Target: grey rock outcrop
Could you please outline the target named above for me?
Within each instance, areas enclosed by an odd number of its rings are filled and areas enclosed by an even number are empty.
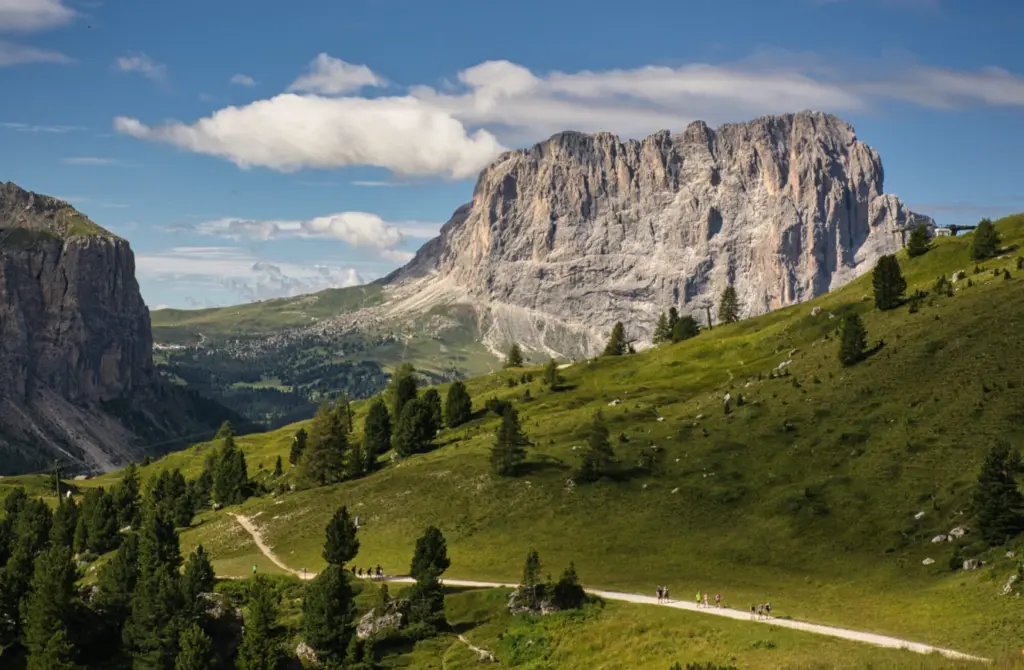
[[[878,153],[858,139],[849,123],[823,113],[803,112],[711,128],[698,121],[677,135],[664,130],[639,141],[622,140],[610,134],[561,133],[526,150],[506,152],[481,173],[471,202],[459,208],[434,240],[425,245],[410,263],[384,279],[392,298],[388,312],[395,315],[440,304],[469,304],[475,308],[486,344],[497,353],[513,340],[540,354],[573,357],[598,353],[615,321],[623,321],[639,347],[647,343],[658,314],[673,305],[704,320],[703,303],[716,300],[726,285],[735,284],[746,317],[818,296],[870,270],[879,256],[901,249],[906,231],[919,223],[934,226],[932,219],[912,213],[897,197],[883,193],[883,169]]]

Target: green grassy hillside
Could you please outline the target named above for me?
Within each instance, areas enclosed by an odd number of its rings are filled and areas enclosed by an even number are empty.
[[[998,658],[1019,658],[1024,642],[1020,600],[997,595],[1019,558],[1024,554],[1024,537],[999,550],[986,550],[973,532],[964,539],[963,554],[987,561],[982,570],[954,573],[947,567],[955,546],[930,539],[959,525],[973,526],[968,502],[983,456],[994,441],[1024,442],[1024,272],[1016,271],[1017,246],[1024,242],[1024,215],[998,222],[1007,255],[987,262],[977,275],[967,253],[971,237],[938,240],[928,255],[901,263],[911,289],[930,290],[937,276],[966,271],[953,297],[929,295],[915,314],[906,307],[883,313],[873,308],[869,276],[821,299],[704,333],[692,340],[626,357],[581,363],[563,370],[565,389],[553,393],[537,381],[509,388],[503,371],[469,381],[476,408],[489,396],[514,400],[532,442],[529,473],[511,480],[490,475],[487,455],[498,419],[489,414],[440,435],[436,451],[397,462],[361,481],[251,500],[235,511],[256,517],[266,540],[290,567],[319,570],[323,526],[336,507],[344,503],[362,518],[359,564],[381,563],[391,572],[405,571],[415,538],[426,524],[438,524],[448,539],[452,578],[518,579],[527,548],[535,547],[553,572],[573,560],[588,586],[644,592],[666,582],[677,596],[702,589],[722,593],[726,603],[741,607],[768,599],[780,615],[894,635]],[[583,430],[597,409],[606,415],[624,475],[592,485],[570,485]],[[257,552],[242,534],[232,541],[231,520],[222,510],[183,535],[183,546],[215,537],[219,572],[243,571]],[[853,368],[839,367],[834,330],[849,309],[863,313],[870,347],[881,339],[885,345]],[[286,453],[297,426],[239,439],[254,471]],[[146,468],[179,467],[195,475],[208,445],[199,445]],[[654,446],[664,455],[654,473],[635,465]],[[725,393],[746,400],[729,415],[722,410]],[[788,377],[769,375],[787,360]],[[993,269],[1009,269],[1012,279],[993,276]]]

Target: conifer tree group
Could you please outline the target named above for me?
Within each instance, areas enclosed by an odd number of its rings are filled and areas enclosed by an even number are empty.
[[[472,400],[466,388],[465,384],[461,381],[454,381],[449,387],[446,397],[445,406],[445,424],[450,428],[455,428],[468,422],[472,417]]]
[[[667,313],[661,313],[652,335],[652,344],[659,344],[673,342],[680,342],[697,336],[701,329],[695,318],[690,315],[681,316],[675,307],[671,307]]]

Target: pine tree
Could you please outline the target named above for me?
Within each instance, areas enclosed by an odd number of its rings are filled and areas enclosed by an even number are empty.
[[[323,486],[343,481],[346,474],[346,459],[348,455],[348,432],[343,422],[344,416],[328,404],[324,404],[318,410],[312,422],[309,439],[299,465],[300,477],[309,486]]]
[[[912,232],[906,248],[909,257],[914,258],[926,254],[930,249],[930,242],[928,228],[925,224],[918,224]]]
[[[614,462],[614,452],[609,437],[609,432],[599,411],[594,417],[593,421],[588,429],[587,447],[577,477],[584,482],[593,482],[610,473]]]
[[[506,356],[504,367],[507,368],[518,368],[524,366],[524,358],[521,350],[518,344],[513,343],[510,348]]]
[[[740,314],[740,305],[737,292],[733,285],[729,284],[723,291],[719,302],[718,317],[720,323],[733,323],[739,320]]]
[[[652,337],[652,344],[658,344],[669,341],[671,338],[671,329],[666,315],[663,311],[660,315],[653,332]]]
[[[354,521],[350,516],[346,507],[342,505],[335,513],[327,525],[325,535],[325,542],[322,553],[324,560],[329,564],[343,567],[347,563],[354,559],[358,552],[360,543],[357,537],[357,527]]]
[[[170,509],[173,520],[176,526],[182,528],[190,527],[194,514],[194,508],[188,485],[179,469],[175,469],[170,477]]]
[[[393,438],[394,445],[397,452],[404,457],[427,451],[434,437],[432,409],[421,399],[416,398],[406,404],[398,421]]]
[[[700,334],[701,327],[693,316],[688,315],[677,319],[673,327],[671,338],[673,342],[680,342],[695,337]]]
[[[839,359],[843,366],[852,366],[863,358],[866,345],[866,331],[859,315],[854,312],[844,317],[840,342]]]
[[[72,547],[75,553],[83,553],[88,551],[88,523],[84,511],[84,499],[83,504],[80,509],[76,521],[76,525]]]
[[[304,636],[307,643],[313,648],[321,662],[328,668],[338,668],[344,662],[350,639],[353,635],[353,619],[355,614],[354,597],[345,572],[339,565],[329,565],[306,587],[306,594],[302,604]]]
[[[336,404],[336,411],[340,412],[339,422],[350,435],[353,431],[353,412],[351,408],[350,400],[347,394],[343,394]]]
[[[390,414],[397,422],[406,404],[417,397],[417,384],[415,376],[415,369],[410,363],[404,363],[395,370],[385,391],[385,396],[390,399]]]
[[[1001,243],[999,236],[993,224],[990,219],[984,218],[979,223],[973,233],[973,239],[971,249],[971,257],[975,260],[982,260],[996,256],[999,252]]]
[[[8,642],[21,636],[23,619],[18,606],[30,591],[34,574],[36,558],[47,548],[52,524],[51,512],[45,502],[40,499],[25,499],[18,507],[13,525],[13,540],[9,558],[0,574],[0,640]]]
[[[391,419],[386,405],[382,399],[378,398],[371,403],[364,421],[363,440],[363,454],[366,465],[365,470],[370,473],[377,468],[377,460],[379,456],[385,453],[390,449],[391,441]]]
[[[542,375],[542,381],[552,390],[558,390],[561,381],[561,377],[559,373],[557,362],[553,359],[550,359],[545,365]]]
[[[215,581],[215,573],[211,562],[201,543],[187,558],[181,580],[183,600],[186,611],[197,617],[203,610],[205,606],[201,599],[201,594],[213,592]]]
[[[64,546],[54,546],[39,555],[35,561],[31,590],[24,604],[24,644],[28,652],[28,670],[50,670],[54,667],[72,667],[73,650],[66,640],[59,644],[51,642],[55,636],[66,635],[73,610],[73,601],[77,572],[72,562],[71,550]]]
[[[112,559],[100,568],[98,578],[98,589],[94,599],[95,606],[105,617],[113,629],[120,630],[131,611],[131,602],[132,594],[136,587],[139,575],[139,543],[137,534],[128,534]]]
[[[124,475],[116,488],[112,492],[117,513],[117,523],[119,528],[127,527],[138,528],[141,518],[141,511],[139,503],[140,483],[136,465],[132,463],[126,469]]]
[[[289,455],[289,461],[292,466],[296,466],[299,462],[306,445],[308,433],[304,428],[300,428],[294,436]]]
[[[280,478],[283,474],[283,466],[282,459],[279,454],[276,459],[273,474],[274,478]]]
[[[669,308],[667,321],[668,331],[670,335],[674,333],[676,325],[680,320],[680,316],[677,308],[674,306]]]
[[[50,534],[50,540],[51,544],[73,548],[74,544],[74,539],[79,513],[79,507],[73,498],[59,498],[56,511],[54,513]]]
[[[464,383],[461,381],[455,381],[450,385],[446,395],[445,410],[445,424],[450,428],[455,428],[468,422],[472,417],[472,401]]]
[[[230,431],[230,424],[226,423],[222,430],[222,444],[215,458],[214,465],[212,494],[214,501],[223,505],[231,505],[243,503],[248,493],[248,481],[247,466],[243,452],[237,448],[233,435]]]
[[[896,255],[884,255],[879,258],[873,271],[872,282],[876,307],[880,310],[888,310],[897,308],[901,305],[907,287],[907,283],[903,276]]]
[[[586,597],[584,589],[580,584],[574,563],[570,562],[569,566],[565,570],[558,581],[554,585],[552,589],[554,602],[560,609],[576,609],[580,607],[584,604]]]
[[[978,525],[983,540],[991,546],[1001,545],[1024,531],[1024,497],[1018,487],[1015,478],[1021,469],[1021,457],[1005,443],[1000,443],[993,446],[986,456],[978,478],[978,483],[974,493],[974,504],[978,517]]]
[[[101,487],[88,491],[83,501],[83,512],[87,524],[88,536],[88,550],[96,554],[102,554],[115,548],[119,541],[116,510],[114,500]]]
[[[276,670],[283,657],[281,642],[276,631],[278,613],[279,597],[268,578],[260,574],[253,579],[249,586],[248,600],[244,618],[244,635],[238,651],[237,666],[239,670]]]
[[[150,570],[143,569],[131,601],[131,612],[123,628],[123,639],[127,650],[131,656],[133,670],[170,670],[173,666],[178,653],[178,642],[182,625],[183,600],[176,568],[164,564]]]
[[[175,661],[174,670],[207,670],[216,667],[212,640],[199,625],[194,623],[184,628],[179,639],[179,651]]]
[[[532,548],[528,553],[525,563],[522,580],[519,589],[520,593],[526,598],[529,607],[532,609],[537,607],[540,595],[538,592],[542,584],[541,571],[541,564],[538,552]]]
[[[422,398],[430,410],[432,422],[433,430],[431,434],[431,439],[433,439],[443,426],[442,402],[438,391],[434,388],[430,388],[423,394]]]
[[[139,555],[138,565],[141,574],[152,572],[162,566],[170,566],[176,574],[181,562],[180,545],[173,521],[168,510],[164,507],[151,502],[146,505],[144,513],[144,519],[138,535]]]
[[[446,540],[440,530],[434,526],[429,526],[421,537],[417,539],[413,557],[410,568],[410,576],[418,581],[424,581],[431,577],[438,578],[450,567],[451,562],[447,554],[447,547]]]
[[[603,352],[602,356],[618,356],[625,355],[628,351],[628,345],[625,338],[624,328],[621,322],[617,322],[613,327],[609,340]]]
[[[500,476],[514,476],[526,458],[526,446],[530,445],[529,441],[521,429],[517,411],[512,407],[507,407],[503,413],[501,422],[496,432],[495,439],[490,455],[492,470]]]

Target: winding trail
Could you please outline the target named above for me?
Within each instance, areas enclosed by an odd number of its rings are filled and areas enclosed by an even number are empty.
[[[953,650],[882,635],[825,625],[787,619],[767,618],[752,618],[749,612],[729,608],[699,607],[693,601],[671,601],[660,603],[652,596],[587,588],[587,593],[604,599],[672,608],[750,622],[765,624],[870,644],[880,647],[907,650],[922,654],[936,653],[955,660],[991,663],[990,659],[971,655]],[[304,574],[285,565],[264,542],[260,532],[250,518],[236,514],[231,515],[252,537],[256,545],[265,556],[281,569],[302,579],[313,579],[316,573]],[[516,588],[518,584],[485,581],[450,579],[445,578],[442,583],[451,586],[474,588]],[[387,576],[384,581],[395,583],[415,583],[412,578],[405,576]],[[460,636],[460,640],[479,654],[485,651],[477,648]]]

